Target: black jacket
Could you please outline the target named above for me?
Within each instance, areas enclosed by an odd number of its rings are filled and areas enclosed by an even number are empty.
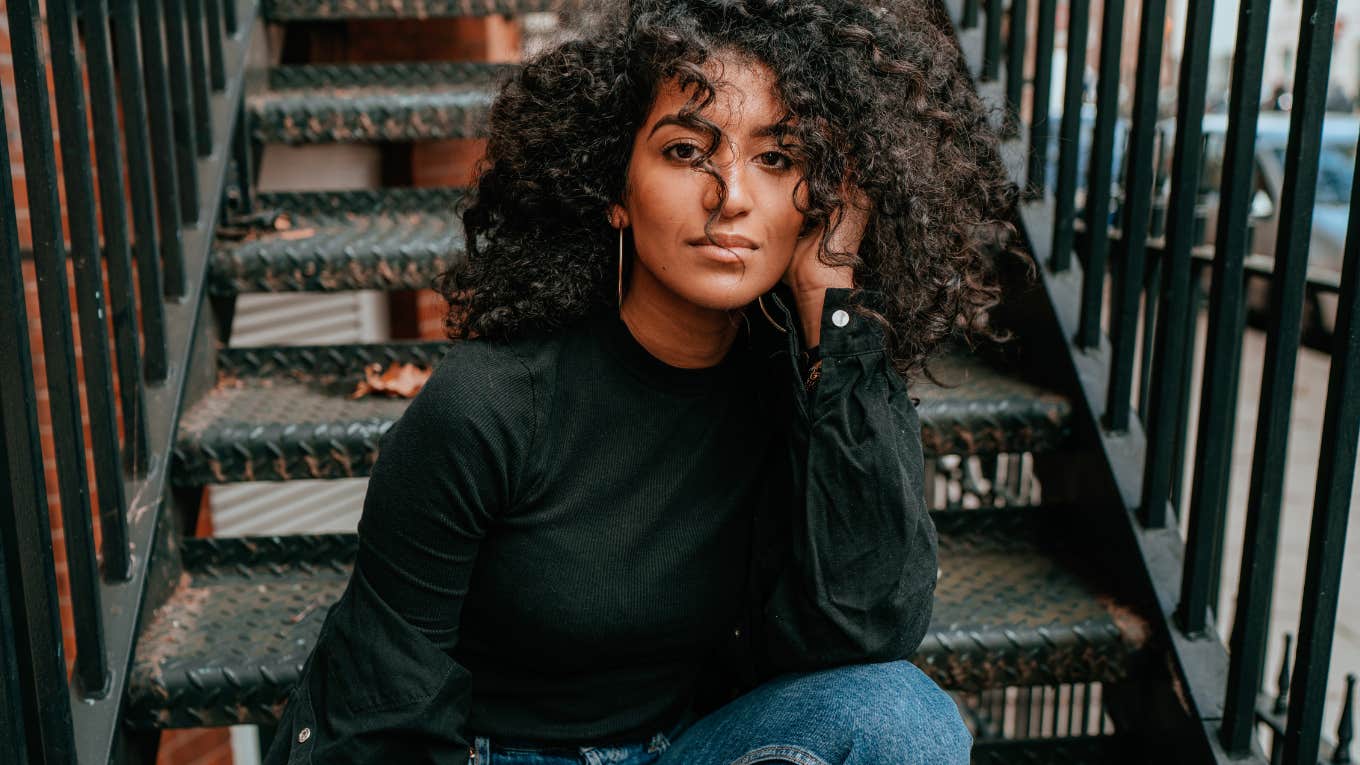
[[[763,301],[787,332],[779,333],[758,318],[751,323],[766,332],[769,405],[790,413],[784,458],[756,515],[746,609],[740,626],[720,649],[713,673],[700,684],[701,712],[715,707],[780,673],[910,657],[922,641],[930,621],[937,574],[937,535],[924,503],[924,472],[919,419],[904,382],[890,366],[879,325],[852,310],[850,289],[828,289],[822,319],[819,380],[809,391],[798,324],[782,284]],[[265,763],[467,763],[470,743],[463,728],[470,694],[468,677],[449,656],[396,613],[375,591],[357,565],[347,590],[326,617],[318,642],[286,707]],[[875,306],[878,296],[861,291],[857,299]]]

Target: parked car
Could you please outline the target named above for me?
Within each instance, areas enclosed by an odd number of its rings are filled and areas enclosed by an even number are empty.
[[[1360,124],[1360,115],[1330,112],[1324,120],[1309,256],[1309,270],[1339,273],[1344,249]],[[1284,180],[1284,159],[1288,136],[1290,114],[1281,112],[1263,112],[1259,115],[1252,182],[1253,195],[1248,218],[1248,252],[1268,257],[1274,256],[1279,227],[1278,211]],[[1227,121],[1225,114],[1214,113],[1203,116],[1204,151],[1196,219],[1196,243],[1214,243],[1218,200],[1221,189]],[[1304,337],[1315,343],[1326,343],[1335,328],[1338,298],[1333,290],[1309,288],[1304,313]],[[1123,157],[1127,150],[1128,121],[1121,116],[1116,122],[1109,224],[1118,227],[1123,196]],[[1095,109],[1093,104],[1083,105],[1076,203],[1081,218]],[[1270,278],[1253,274],[1247,281],[1247,304],[1249,320],[1262,325],[1269,303]],[[1164,181],[1170,170],[1171,156],[1169,145],[1174,134],[1174,119],[1160,121],[1156,132],[1158,143],[1166,143],[1168,151],[1160,153],[1162,164],[1158,177]],[[1062,115],[1052,115],[1047,179],[1051,188],[1056,182],[1058,155],[1056,134]],[[1162,182],[1155,189],[1153,233],[1158,235],[1170,188]]]
[[[1309,270],[1339,274],[1343,256],[1356,157],[1357,138],[1360,134],[1360,115],[1328,113],[1324,120],[1308,259]],[[1283,187],[1290,114],[1264,111],[1258,119],[1250,224],[1249,253],[1274,257],[1279,229],[1279,209]],[[1227,115],[1211,114],[1204,117],[1205,154],[1200,196],[1204,222],[1204,242],[1213,243],[1216,233],[1217,202],[1220,189]],[[1305,308],[1305,335],[1315,340],[1329,339],[1335,327],[1338,297],[1332,290],[1309,288]],[[1247,280],[1247,306],[1249,314],[1259,322],[1268,310],[1270,279],[1255,276]]]

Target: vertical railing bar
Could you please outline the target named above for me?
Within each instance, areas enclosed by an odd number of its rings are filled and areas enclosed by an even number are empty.
[[[1043,198],[1047,185],[1047,164],[1051,126],[1049,119],[1053,55],[1055,46],[1056,0],[1038,0],[1036,27],[1034,77],[1031,88],[1031,107],[1026,188],[1026,196],[1030,198]]]
[[[1169,379],[1165,382],[1175,391],[1176,403],[1174,411],[1168,413],[1169,421],[1166,427],[1172,431],[1171,446],[1174,450],[1170,467],[1169,505],[1179,521],[1184,497],[1184,477],[1188,451],[1192,445],[1189,439],[1191,393],[1193,384],[1194,359],[1199,357],[1198,326],[1198,317],[1205,300],[1201,277],[1207,267],[1192,260],[1190,264],[1189,295],[1185,307],[1187,317],[1184,324],[1187,336],[1182,344],[1182,353],[1179,359],[1179,379]]]
[[[107,663],[104,653],[98,575],[91,524],[90,498],[75,360],[71,310],[68,300],[67,259],[62,233],[45,66],[37,30],[41,23],[35,0],[12,0],[8,3],[15,78],[38,290],[51,419],[71,593],[71,606],[76,626],[76,676],[84,692],[94,692],[105,687]],[[90,382],[92,387],[102,383],[97,379]],[[85,354],[97,352],[87,347]]]
[[[1075,343],[1082,348],[1093,348],[1099,345],[1101,333],[1101,313],[1110,243],[1109,228],[1110,196],[1114,134],[1119,108],[1119,73],[1125,5],[1124,0],[1106,0],[1102,8],[1100,51],[1096,87],[1096,111],[1087,176],[1085,206],[1086,240],[1086,258],[1079,321]]]
[[[158,0],[124,0],[130,4],[140,1],[139,18],[143,57],[145,64],[147,107],[152,145],[162,148],[152,153],[155,171],[160,248],[163,267],[165,296],[175,298],[183,296],[187,288],[180,222],[182,214],[182,195],[179,187],[182,177],[183,166],[177,159],[183,148],[177,138],[179,121],[174,118],[162,27],[163,22]],[[196,187],[196,180],[191,172],[188,182]],[[154,375],[149,370],[148,375],[151,379],[164,379]],[[174,147],[173,155],[168,148]]]
[[[125,580],[128,562],[125,491],[114,394],[113,368],[109,345],[109,322],[95,198],[87,106],[78,49],[74,3],[64,0],[47,4],[47,22],[66,203],[64,210],[69,226],[87,413],[97,492],[96,496],[106,557],[104,574],[111,580]],[[76,653],[77,671],[84,691],[101,696],[108,681],[108,665],[99,604],[99,574],[93,570],[85,581],[83,567],[70,569],[71,598],[79,597],[92,606],[84,624],[78,615],[75,620],[78,646],[81,631],[89,633],[83,648]],[[95,561],[93,519],[86,513],[63,518],[68,540],[72,539],[70,523],[80,526],[75,540],[83,546],[79,556]],[[96,650],[96,658],[83,659],[82,652]]]
[[[187,47],[196,141],[197,156],[206,157],[212,153],[212,134],[209,73],[206,59],[205,28],[203,0],[183,0],[185,17],[175,16],[184,23],[185,43]]]
[[[225,25],[225,31],[228,36],[235,37],[238,31],[239,25],[237,6],[236,0],[226,0],[221,3]]]
[[[1141,295],[1144,285],[1147,235],[1151,215],[1155,130],[1158,113],[1163,35],[1166,21],[1166,0],[1143,0],[1140,14],[1136,72],[1131,124],[1127,136],[1127,149],[1124,153],[1124,198],[1121,207],[1121,236],[1115,244],[1115,261],[1119,274],[1112,289],[1110,322],[1111,358],[1103,426],[1112,431],[1121,432],[1128,428],[1132,395],[1134,358]],[[1152,330],[1150,325],[1145,325],[1145,332]]]
[[[1279,210],[1280,221],[1269,302],[1269,324],[1255,438],[1236,609],[1230,641],[1230,662],[1221,741],[1231,753],[1249,752],[1255,725],[1255,699],[1265,668],[1269,618],[1273,593],[1297,355],[1319,166],[1320,149],[1337,0],[1303,0],[1289,129]],[[1314,738],[1312,749],[1315,758],[1321,718],[1301,734]]]
[[[1153,359],[1153,345],[1152,340],[1156,335],[1159,318],[1159,297],[1165,251],[1160,249],[1151,260],[1143,284],[1144,297],[1143,302],[1143,331],[1139,353],[1138,409],[1140,423],[1146,427],[1148,401],[1150,396],[1151,370]]]
[[[1219,565],[1216,540],[1224,523],[1230,465],[1232,456],[1237,396],[1235,385],[1240,359],[1246,220],[1255,156],[1255,142],[1270,0],[1241,0],[1229,100],[1227,133],[1215,239],[1208,336],[1205,357],[1206,372],[1202,382],[1194,471],[1191,487],[1190,520],[1180,598],[1175,619],[1180,629],[1190,635],[1205,634],[1209,610],[1217,605],[1212,595]],[[1225,386],[1225,378],[1235,382]]]
[[[1075,729],[1078,735],[1084,735],[1087,727],[1086,718],[1086,706],[1088,702],[1089,683],[1082,683],[1078,686],[1074,686],[1073,701],[1074,716],[1075,722]],[[1078,694],[1077,690],[1080,690],[1081,702],[1075,700]]]
[[[986,0],[986,15],[985,19],[983,60],[979,80],[984,81],[994,81],[999,78],[1001,53],[1001,29],[1004,10],[1004,0]]]
[[[1032,702],[1032,692],[1029,699],[1024,700],[1020,697],[1028,692],[1024,689],[1018,689],[1015,707],[1015,737],[1020,738],[1028,736],[1030,710]]]
[[[1138,400],[1138,412],[1140,421],[1146,432],[1151,420],[1149,409],[1152,392],[1152,375],[1154,359],[1154,342],[1157,337],[1156,327],[1162,315],[1161,295],[1168,252],[1164,245],[1153,259],[1144,288],[1145,292],[1145,320],[1140,357],[1140,374]],[[1165,204],[1162,199],[1162,190],[1167,186],[1166,157],[1168,140],[1167,132],[1159,122],[1156,133],[1156,156],[1154,161],[1153,202],[1150,219],[1149,236],[1155,239],[1164,239],[1166,216]]]
[[[158,253],[156,237],[155,193],[153,188],[147,113],[142,73],[140,36],[137,29],[136,6],[132,0],[115,0],[112,11],[113,29],[119,44],[114,46],[119,74],[118,81],[127,156],[127,173],[135,239],[133,249],[137,267],[145,375],[148,382],[155,383],[163,381],[168,373],[167,347],[160,257]],[[133,452],[134,467],[140,473],[146,470],[148,456],[145,448]],[[173,170],[165,176],[174,184]],[[172,191],[168,196],[172,200],[175,195]]]
[[[1050,258],[1050,269],[1055,272],[1065,272],[1070,266],[1074,242],[1075,202],[1082,116],[1082,94],[1084,83],[1086,40],[1089,30],[1090,0],[1070,0],[1069,5],[1067,49],[1062,117],[1059,136],[1059,158],[1056,183],[1053,246]]]
[[[1350,750],[1354,738],[1355,724],[1354,720],[1357,677],[1355,673],[1348,673],[1345,677],[1345,688],[1343,699],[1343,704],[1337,726],[1336,744],[1328,762],[1337,765],[1353,763]]]
[[[206,0],[205,12],[210,82],[214,91],[223,91],[226,86],[226,73],[225,75],[223,18],[221,4],[221,0]]]
[[[1021,107],[1025,80],[1024,71],[1027,43],[1028,9],[1028,0],[1012,0],[1011,6],[1009,32],[1006,47],[1008,60],[1007,67],[1007,115],[1003,126],[1006,138],[1018,135],[1021,121]]]
[[[3,93],[0,93],[0,214],[0,299],[15,310],[0,311],[0,357],[11,361],[0,365],[0,484],[6,512],[0,512],[0,543],[11,571],[19,572],[15,580],[0,588],[17,624],[12,633],[19,671],[10,676],[26,703],[14,706],[15,716],[21,719],[19,734],[27,739],[27,746],[41,750],[58,762],[76,757],[64,655],[45,474],[36,406],[37,401],[25,301],[25,285],[18,238]],[[35,51],[36,36],[16,22],[36,23],[31,8],[13,8],[9,12],[11,39],[24,38],[13,50],[17,85],[22,84],[30,68],[26,57]]]
[[[964,29],[970,29],[976,27],[978,23],[979,9],[980,0],[963,0],[963,11],[960,23],[960,27]]]
[[[233,161],[239,197],[237,201],[239,208],[238,212],[245,213],[254,209],[254,154],[250,133],[248,116],[243,97],[237,108],[239,110],[233,142]]]
[[[18,590],[11,588],[7,572],[13,546],[6,528],[0,523],[0,593],[5,594],[0,599],[0,762],[22,763],[29,761],[22,702],[23,696],[20,686],[20,664],[17,644],[12,636],[17,634],[18,626],[10,609],[9,594]],[[5,442],[0,438],[0,488],[0,500],[5,500],[5,507],[13,507],[13,497],[9,484],[8,465]],[[0,208],[6,215],[12,215],[11,208]],[[17,241],[14,252],[17,257]]]
[[[139,324],[135,305],[129,232],[122,180],[124,173],[120,143],[116,129],[119,119],[109,26],[108,0],[81,0],[85,54],[89,76],[91,121],[96,127],[95,134],[101,214],[104,234],[104,247],[109,266],[110,292],[109,297],[117,355],[125,455],[130,468],[145,459],[146,441],[142,387],[142,366]],[[110,561],[105,548],[104,571],[109,576]],[[106,543],[108,530],[104,527]]]
[[[91,101],[90,110],[95,136],[100,205],[104,236],[104,248],[109,270],[109,299],[118,363],[119,395],[122,409],[125,467],[132,468],[146,461],[145,407],[141,375],[141,359],[123,183],[124,176],[117,130],[118,119],[106,0],[82,0],[83,31]],[[115,509],[103,502],[101,489],[101,544],[104,577],[119,581],[126,579],[130,572],[126,517],[121,501]]]
[[[1285,632],[1280,670],[1276,679],[1276,693],[1272,705],[1272,712],[1277,715],[1283,715],[1287,713],[1291,679],[1292,635]]]
[[[163,4],[165,50],[171,101],[171,111],[175,134],[174,148],[179,171],[180,221],[187,224],[197,220],[200,203],[198,196],[197,167],[199,127],[197,123],[190,69],[187,57],[183,0],[169,0]],[[160,0],[150,3],[154,8]]]
[[[1068,688],[1068,712],[1062,721],[1062,735],[1068,736],[1077,734],[1072,727],[1072,720],[1073,710],[1077,704],[1077,683],[1072,683]]]
[[[1221,580],[1223,568],[1221,564],[1223,549],[1226,537],[1227,523],[1219,523],[1213,530],[1209,559],[1214,562],[1208,573],[1207,600],[1211,613],[1217,614],[1221,591]],[[1240,340],[1245,332],[1247,307],[1246,300],[1238,302],[1238,312],[1235,320],[1234,331]],[[1239,390],[1240,384],[1241,364],[1239,363],[1226,371],[1225,385],[1229,386],[1234,393]],[[1229,625],[1223,625],[1226,630]]]
[[[1352,501],[1360,424],[1360,191],[1353,190],[1339,293],[1340,297],[1333,341],[1327,398],[1323,415],[1318,468],[1298,634],[1298,643],[1286,736],[1286,762],[1315,762],[1318,756],[1318,742],[1337,611],[1348,519]],[[1360,152],[1356,167],[1360,171]]]

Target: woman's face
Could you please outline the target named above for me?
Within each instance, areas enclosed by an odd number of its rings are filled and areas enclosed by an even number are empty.
[[[784,112],[774,92],[774,75],[765,64],[724,56],[713,61],[706,69],[715,86],[715,100],[698,115],[716,124],[722,132],[710,162],[726,183],[726,198],[720,201],[716,179],[691,165],[712,139],[706,131],[686,124],[678,117],[689,96],[672,81],[663,85],[633,144],[622,214],[614,221],[630,227],[636,251],[629,296],[680,300],[705,309],[729,310],[747,305],[778,282],[791,261],[803,219],[793,199],[802,172],[773,132]]]

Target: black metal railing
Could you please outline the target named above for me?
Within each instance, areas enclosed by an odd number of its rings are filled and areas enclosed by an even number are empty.
[[[0,694],[0,760],[7,762],[108,762],[121,744],[120,703],[146,586],[148,559],[166,485],[167,460],[199,314],[207,251],[222,192],[233,132],[240,127],[245,54],[256,8],[253,0],[47,0],[6,0],[22,161],[9,155],[4,115],[0,113],[0,291],[7,307],[0,315],[0,427],[0,481],[11,509],[0,518]],[[35,374],[25,302],[25,276],[37,286],[41,345],[65,559],[62,569],[54,551]],[[22,253],[11,167],[23,169],[31,248]],[[69,629],[74,633],[73,670],[68,674],[57,582],[63,575],[70,587]]]
[[[1040,0],[1028,123],[1018,119],[1007,148],[1023,154],[1011,171],[1026,193],[1020,224],[1037,260],[1058,323],[1069,338],[1069,355],[1149,577],[1163,611],[1182,683],[1205,732],[1205,747],[1220,762],[1265,761],[1258,739],[1263,729],[1276,732],[1274,763],[1317,763],[1321,754],[1323,715],[1360,418],[1360,196],[1353,195],[1341,277],[1308,277],[1308,253],[1337,0],[1302,0],[1288,144],[1273,265],[1249,253],[1249,216],[1269,0],[1241,0],[1228,106],[1226,147],[1213,245],[1201,246],[1197,226],[1213,0],[1187,3],[1165,210],[1165,236],[1153,242],[1158,162],[1154,156],[1166,2],[1147,0],[1134,4],[1140,17],[1129,132],[1119,180],[1112,178],[1123,28],[1133,19],[1122,0],[1103,0],[1093,124],[1084,184],[1078,177],[1090,1],[1069,0],[1067,57],[1056,179],[1048,179],[1050,77],[1057,3]],[[1286,693],[1264,710],[1259,698],[1265,667],[1295,373],[1305,287],[1336,291],[1339,299],[1299,627],[1298,652]],[[1234,618],[1226,647],[1216,624],[1246,305],[1244,279],[1252,272],[1271,278],[1266,349]],[[1028,2],[986,2],[954,0],[952,10],[980,89],[1001,76],[1002,28],[1009,28],[1007,66],[1023,63]],[[1198,393],[1199,422],[1189,429],[1200,269],[1211,271],[1203,383]],[[1020,73],[1008,71],[1006,94],[992,99],[1010,116],[1022,113]],[[1338,728],[1335,761],[1349,761],[1350,703]],[[1157,554],[1169,531],[1176,534],[1179,561]],[[1144,338],[1140,381],[1134,384],[1139,331]],[[1188,532],[1182,541],[1175,527],[1184,504]],[[1120,193],[1117,221],[1111,221],[1111,186]],[[1187,481],[1179,469],[1191,451],[1194,468]],[[1080,186],[1085,188],[1082,226],[1076,221]]]

